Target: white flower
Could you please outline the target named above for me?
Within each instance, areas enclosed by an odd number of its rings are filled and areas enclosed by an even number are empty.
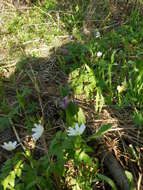
[[[122,92],[126,91],[127,87],[127,83],[125,79],[124,83],[123,81],[121,86],[119,85],[118,84],[117,89],[118,93],[122,93]]]
[[[118,94],[119,93],[123,92],[122,91],[122,88],[119,84],[117,87]]]
[[[81,135],[84,131],[86,127],[84,124],[81,124],[79,128],[78,122],[77,124],[76,122],[75,128],[69,127],[68,131],[66,132],[68,132],[68,136],[74,136]]]
[[[100,36],[100,32],[98,30],[96,33],[96,38],[99,38]]]
[[[97,57],[101,57],[102,56],[102,52],[98,51],[100,52],[97,52]]]
[[[44,129],[44,127],[40,124],[34,124],[35,128],[32,128],[33,133],[34,132],[32,136],[33,140],[36,141],[42,136]]]
[[[3,145],[1,145],[2,148],[8,151],[11,151],[15,149],[17,144],[17,141],[11,142],[13,141],[9,141],[7,144],[5,141]]]

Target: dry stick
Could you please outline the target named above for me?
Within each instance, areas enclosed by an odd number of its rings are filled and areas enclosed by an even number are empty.
[[[137,190],[141,190],[141,185],[143,174],[139,173],[139,176],[137,184]]]
[[[19,136],[13,123],[11,119],[9,117],[9,120],[11,124],[12,128],[17,139],[17,140],[21,146],[24,151],[26,150],[24,146],[21,141]]]

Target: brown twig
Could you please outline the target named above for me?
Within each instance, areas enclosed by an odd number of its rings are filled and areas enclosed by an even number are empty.
[[[141,190],[141,185],[143,174],[139,173],[139,176],[137,184],[137,190]]]

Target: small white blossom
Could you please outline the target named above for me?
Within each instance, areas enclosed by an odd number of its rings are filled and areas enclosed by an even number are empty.
[[[140,71],[139,70],[139,69],[135,67],[134,70],[136,72]]]
[[[117,87],[118,94],[119,93],[123,92],[122,91],[122,88],[119,84]]]
[[[68,136],[74,136],[81,135],[84,131],[86,127],[84,124],[81,124],[79,127],[78,123],[76,123],[75,128],[69,127],[68,131],[66,132],[68,132]]]
[[[119,85],[118,84],[117,89],[118,93],[122,93],[122,92],[126,91],[127,87],[127,83],[125,79],[124,83],[123,81],[121,86]]]
[[[97,57],[101,57],[102,56],[102,52],[98,51],[100,52],[97,52]]]
[[[96,33],[96,38],[99,38],[100,36],[100,32],[98,30]]]
[[[36,141],[42,136],[44,129],[44,127],[40,124],[34,124],[35,128],[32,128],[33,133],[34,132],[32,136],[33,140]]]
[[[9,141],[7,144],[5,141],[3,145],[1,145],[2,148],[8,151],[11,151],[15,149],[17,144],[17,141],[11,142],[13,141]]]

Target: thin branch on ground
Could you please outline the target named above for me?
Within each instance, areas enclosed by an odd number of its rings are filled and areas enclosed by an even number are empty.
[[[17,131],[11,119],[9,117],[9,120],[11,124],[11,126],[17,139],[17,140],[21,146],[24,151],[26,150],[26,149],[22,143],[18,133],[17,132]]]

